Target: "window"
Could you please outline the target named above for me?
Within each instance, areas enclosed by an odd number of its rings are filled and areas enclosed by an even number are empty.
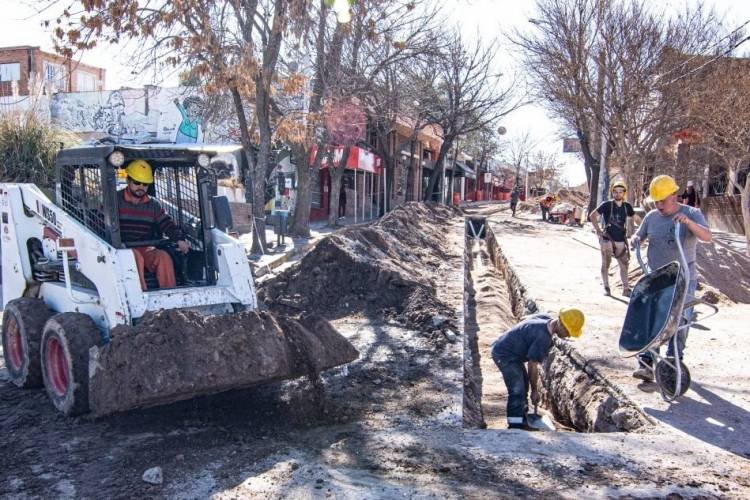
[[[44,64],[44,73],[45,83],[53,85],[55,91],[61,91],[65,92],[68,90],[67,85],[67,80],[65,67],[63,65],[46,62]]]
[[[95,75],[87,72],[81,71],[76,71],[76,91],[96,91],[96,79]]]
[[[0,81],[20,81],[20,63],[6,63],[4,64],[0,64]]]

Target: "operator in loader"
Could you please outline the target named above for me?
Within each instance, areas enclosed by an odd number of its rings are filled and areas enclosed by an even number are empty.
[[[124,243],[135,243],[154,239],[154,235],[163,234],[176,243],[178,251],[186,254],[189,250],[189,246],[182,232],[158,201],[147,194],[149,185],[154,182],[152,167],[144,160],[138,159],[129,163],[125,169],[127,176],[127,187],[119,191],[117,196],[121,238]],[[160,288],[172,288],[176,286],[175,270],[172,259],[168,252],[152,247],[135,247],[133,249],[142,289],[147,289],[144,273],[146,269],[155,275]]]
[[[689,278],[685,304],[693,300],[697,284],[696,265],[695,267],[697,241],[708,242],[712,241],[712,233],[705,218],[700,209],[678,203],[679,187],[674,179],[667,175],[659,175],[652,180],[649,187],[649,197],[657,206],[645,216],[636,234],[630,242],[633,250],[645,240],[649,241],[647,256],[648,265],[653,270],[680,259],[679,251],[675,242],[675,223],[681,223],[683,228],[680,239],[688,266]],[[639,368],[634,371],[633,377],[646,381],[653,381],[652,360],[650,353],[639,354]],[[688,333],[688,329],[681,329],[677,335],[677,356],[682,359]],[[692,316],[692,307],[683,310],[683,323]],[[674,344],[669,342],[667,357],[674,357]]]
[[[491,357],[501,372],[508,392],[507,407],[508,429],[536,430],[528,424],[528,412],[527,395],[531,386],[531,400],[533,405],[539,404],[538,383],[538,364],[545,360],[552,345],[552,336],[556,335],[560,338],[577,338],[581,336],[585,320],[584,314],[580,310],[572,308],[563,308],[556,318],[546,314],[537,314],[528,317],[501,335],[491,346]],[[528,363],[528,371],[524,364]]]

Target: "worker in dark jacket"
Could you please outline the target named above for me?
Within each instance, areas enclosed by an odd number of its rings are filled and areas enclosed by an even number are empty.
[[[512,216],[515,217],[516,213],[517,205],[520,197],[519,192],[518,186],[514,186],[513,190],[511,191],[510,198],[510,207],[512,212]]]
[[[543,362],[547,356],[552,345],[552,336],[556,334],[559,338],[580,337],[585,320],[584,314],[578,309],[566,308],[561,310],[556,318],[545,314],[538,314],[529,317],[507,331],[492,344],[491,357],[501,372],[508,392],[507,407],[508,428],[513,429],[534,430],[528,424],[527,414],[528,410],[527,398],[530,385],[532,404],[536,405],[539,401],[538,386],[538,364]],[[528,362],[528,371],[524,365]]]
[[[696,208],[700,208],[701,204],[700,197],[695,189],[694,182],[688,180],[686,190],[680,195],[681,202],[686,205]]]
[[[178,251],[186,254],[189,250],[189,246],[182,232],[158,201],[147,194],[148,186],[153,183],[153,173],[150,165],[145,160],[133,160],[126,168],[128,184],[126,188],[119,191],[117,196],[121,238],[124,243],[132,243],[154,239],[160,235],[165,235],[176,243]],[[135,247],[133,249],[142,289],[146,291],[147,287],[144,277],[144,269],[155,274],[160,288],[172,288],[176,286],[176,278],[172,259],[167,252],[151,247]]]

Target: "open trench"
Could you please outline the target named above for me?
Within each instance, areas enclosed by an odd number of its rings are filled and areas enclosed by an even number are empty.
[[[464,311],[465,325],[464,370],[464,425],[468,427],[502,429],[507,427],[505,416],[507,394],[501,373],[490,357],[491,344],[496,338],[526,315],[539,312],[534,299],[527,296],[526,290],[502,252],[498,236],[483,217],[470,217],[466,223]],[[642,411],[576,352],[569,342],[553,339],[553,346],[541,369],[539,391],[542,401],[539,411],[555,429],[585,432],[632,432],[647,428],[653,423]]]

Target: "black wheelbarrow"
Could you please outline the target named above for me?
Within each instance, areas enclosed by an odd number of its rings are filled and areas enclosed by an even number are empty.
[[[713,311],[699,316],[703,320],[718,313],[717,307],[700,299],[694,299],[685,304],[690,279],[688,266],[680,240],[682,225],[675,223],[675,240],[679,251],[680,261],[674,261],[652,271],[641,257],[639,243],[635,249],[636,256],[644,275],[635,286],[631,295],[619,342],[619,349],[623,356],[630,357],[647,352],[651,354],[653,375],[664,401],[672,402],[688,390],[691,381],[689,371],[680,359],[678,347],[678,333],[687,329],[699,319],[697,315],[685,316],[684,311],[700,304],[707,306]],[[673,341],[673,352],[679,354],[675,357],[662,357],[659,352],[662,345],[667,345]]]

